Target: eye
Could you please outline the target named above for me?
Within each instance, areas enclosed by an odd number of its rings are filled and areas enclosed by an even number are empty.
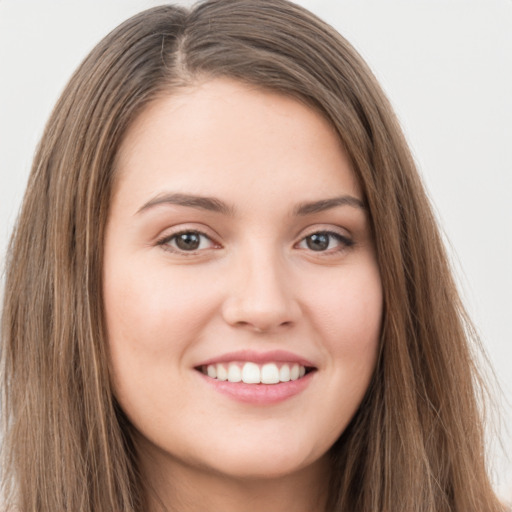
[[[306,249],[317,252],[335,251],[344,249],[353,245],[353,241],[349,238],[342,235],[336,232],[328,231],[320,231],[308,235],[299,242],[298,247],[302,249]]]
[[[191,252],[191,253],[203,250],[217,247],[217,245],[212,239],[202,232],[194,230],[188,230],[170,235],[158,241],[157,244],[168,250],[175,252]]]

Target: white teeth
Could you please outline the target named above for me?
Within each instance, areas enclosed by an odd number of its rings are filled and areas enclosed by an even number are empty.
[[[218,364],[217,366],[216,364],[217,379],[222,381],[226,381],[228,378],[227,370],[226,369],[222,364]]]
[[[282,382],[286,382],[290,381],[290,367],[286,364],[284,364],[279,371],[279,380]]]
[[[261,365],[251,362],[242,363],[238,362],[218,364],[212,364],[202,368],[203,373],[214,379],[236,383],[241,382],[248,384],[276,384],[282,382],[293,381],[303,377],[306,373],[306,368],[296,363],[292,364],[268,363]]]
[[[232,362],[229,366],[228,371],[228,379],[226,379],[230,382],[235,382],[233,383],[240,382],[242,379],[242,374],[241,370],[239,366],[233,363]]]
[[[242,382],[250,384],[256,384],[261,382],[260,371],[259,366],[254,363],[248,362],[244,364],[242,371]]]
[[[279,371],[277,365],[273,363],[268,363],[263,366],[261,372],[261,382],[264,384],[274,384],[279,382]]]

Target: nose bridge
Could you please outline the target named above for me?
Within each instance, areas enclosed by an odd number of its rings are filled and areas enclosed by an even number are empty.
[[[282,253],[272,244],[268,241],[264,242],[260,240],[259,243],[252,244],[240,253],[233,264],[229,293],[224,305],[224,316],[227,322],[233,325],[244,326],[257,331],[267,331],[294,323],[298,319],[299,308],[292,289],[288,267]]]

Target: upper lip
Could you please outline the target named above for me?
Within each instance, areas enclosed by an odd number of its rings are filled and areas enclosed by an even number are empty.
[[[221,363],[234,362],[234,361],[243,362],[252,362],[261,364],[273,362],[280,362],[295,363],[305,367],[310,367],[314,368],[315,366],[312,362],[291,352],[283,350],[275,350],[262,352],[251,350],[241,350],[237,351],[226,353],[201,362],[197,365],[198,367]]]

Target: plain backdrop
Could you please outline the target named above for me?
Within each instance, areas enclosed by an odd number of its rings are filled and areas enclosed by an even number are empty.
[[[335,26],[356,48],[368,62],[390,98],[399,116],[445,234],[465,302],[478,327],[503,392],[497,393],[504,420],[503,447],[498,446],[491,435],[495,483],[501,495],[512,500],[512,416],[510,407],[512,382],[512,0],[303,0],[297,1]],[[75,67],[101,37],[130,15],[163,2],[136,0],[0,0],[0,248],[2,269],[7,241],[18,211],[35,147],[51,109]]]

